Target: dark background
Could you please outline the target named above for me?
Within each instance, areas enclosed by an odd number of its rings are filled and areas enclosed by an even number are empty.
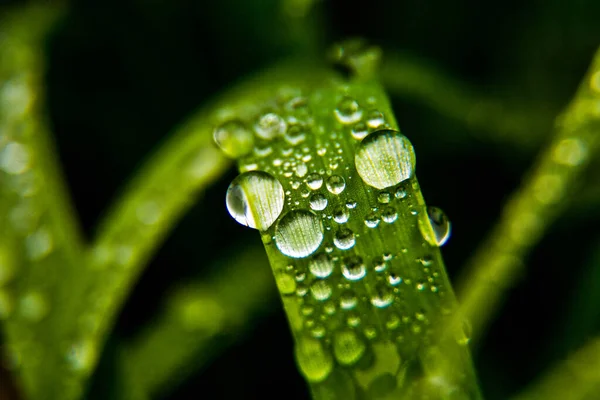
[[[280,1],[123,0],[81,1],[72,2],[69,13],[48,41],[48,96],[51,120],[61,160],[85,233],[91,237],[99,217],[139,165],[186,116],[213,96],[243,78],[288,55],[312,52],[321,56],[330,43],[349,36],[362,36],[389,51],[414,55],[486,93],[532,105],[548,114],[548,124],[572,96],[600,42],[600,2],[596,0],[513,0],[482,2],[478,0],[320,1],[307,20],[294,26],[282,17]],[[553,225],[527,260],[527,272],[513,289],[474,357],[486,399],[504,399],[517,392],[546,368],[600,332],[600,282],[589,277],[600,273],[599,209],[573,206]],[[399,126],[415,145],[418,161],[418,175],[426,200],[444,209],[453,223],[453,236],[443,251],[450,276],[454,277],[498,217],[505,199],[516,188],[544,142],[525,149],[509,141],[493,140],[462,123],[442,117],[433,110],[409,100],[392,96]],[[160,307],[162,295],[179,282],[202,276],[209,262],[228,249],[232,242],[258,243],[258,235],[234,223],[224,207],[224,192],[235,174],[232,170],[177,226],[144,273],[121,314],[90,390],[90,399],[103,399],[110,390],[113,345],[136,334]],[[272,316],[255,324],[252,333],[172,392],[169,398],[279,398],[308,399],[307,389],[295,366],[287,323],[278,302],[274,302]]]

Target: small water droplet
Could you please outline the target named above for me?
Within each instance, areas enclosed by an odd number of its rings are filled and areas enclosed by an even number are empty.
[[[309,382],[320,382],[326,379],[333,369],[333,360],[331,356],[324,348],[321,342],[317,339],[305,337],[301,337],[298,341],[295,349],[296,359],[300,370]]]
[[[52,236],[48,230],[44,228],[40,228],[39,230],[26,237],[25,242],[25,246],[27,253],[28,257],[32,260],[40,260],[48,255],[52,250],[54,245]]]
[[[360,122],[358,123],[352,127],[351,132],[352,137],[357,140],[361,140],[368,135],[369,131],[365,123]]]
[[[381,191],[378,195],[377,199],[379,203],[383,204],[387,204],[390,203],[391,200],[391,196],[389,192],[385,191]]]
[[[379,217],[375,213],[371,212],[365,216],[365,218],[364,222],[367,227],[371,228],[375,228],[379,225],[380,221]]]
[[[382,285],[377,285],[375,288],[375,292],[370,299],[371,304],[376,307],[381,308],[385,308],[392,304],[393,300],[393,293],[384,286]]]
[[[88,372],[94,367],[97,356],[97,352],[93,341],[89,339],[81,340],[73,344],[70,348],[66,356],[67,360],[70,365],[72,370],[79,372]]]
[[[334,112],[336,117],[340,123],[345,124],[352,124],[358,122],[362,117],[362,110],[356,101],[350,97],[346,97],[342,98]]]
[[[388,276],[388,283],[392,286],[396,286],[402,283],[402,278],[398,275],[394,273],[390,273]]]
[[[238,222],[243,225],[263,231],[269,228],[279,216],[283,209],[285,197],[283,188],[279,181],[269,174],[261,171],[251,171],[243,173],[234,179],[227,190],[226,201],[227,208],[231,216]]]
[[[342,273],[345,278],[351,281],[356,281],[362,279],[366,274],[366,269],[362,259],[360,256],[351,256],[344,259],[342,266]]]
[[[296,282],[294,278],[290,275],[286,273],[281,272],[275,273],[275,278],[277,286],[281,294],[287,295],[288,294],[293,294],[296,290]]]
[[[320,174],[315,173],[311,173],[313,174],[309,174],[306,178],[306,185],[312,190],[317,190],[321,187],[323,183],[323,179]]]
[[[333,212],[333,218],[335,222],[339,224],[343,224],[347,222],[349,219],[349,215],[348,210],[342,207],[337,207]]]
[[[333,348],[334,356],[341,365],[349,366],[354,364],[361,359],[366,349],[365,343],[353,331],[347,330],[349,331],[342,331],[336,332],[333,338]]]
[[[43,295],[36,291],[30,291],[21,298],[19,303],[20,311],[21,315],[25,318],[33,322],[37,322],[44,318],[48,313],[49,307]]]
[[[304,210],[293,210],[284,215],[279,221],[276,226],[274,238],[277,248],[285,255],[294,258],[304,258],[314,253],[319,247],[323,240],[323,227],[319,218],[311,212]]]
[[[295,146],[299,144],[305,140],[306,136],[306,128],[301,125],[297,124],[289,127],[286,132],[284,138],[290,145]]]
[[[255,127],[256,134],[260,137],[264,139],[269,140],[281,135],[286,131],[287,125],[284,119],[278,115],[274,113],[267,113],[260,118],[256,124]]]
[[[309,204],[311,209],[316,211],[320,211],[325,209],[328,203],[328,202],[327,198],[323,195],[319,193],[312,195],[309,200]]]
[[[254,145],[254,139],[250,130],[239,120],[231,120],[222,124],[215,129],[213,135],[214,141],[225,154],[233,158],[238,158],[247,154],[251,151]]]
[[[358,173],[365,183],[379,189],[384,189],[388,187],[393,186],[412,177],[415,167],[415,154],[411,143],[405,136],[396,131],[384,129],[374,132],[367,136],[360,144],[355,156],[355,165]]]
[[[340,297],[340,307],[345,310],[349,310],[355,308],[357,304],[357,299],[353,292],[348,290],[348,291],[343,292],[341,296]]]
[[[316,301],[324,301],[330,298],[332,293],[332,289],[330,285],[324,280],[320,280],[312,284],[310,288],[312,294]]]
[[[355,209],[357,205],[357,202],[355,200],[351,199],[346,203],[346,207],[349,209]]]
[[[322,253],[314,256],[309,262],[308,267],[310,272],[317,278],[327,278],[333,272],[334,264],[330,257],[326,254]]]
[[[442,210],[436,207],[429,206],[427,209],[427,219],[419,219],[419,226],[424,239],[433,246],[441,246],[446,243],[450,236],[451,230],[451,226],[450,222]]]
[[[356,244],[356,239],[353,231],[347,228],[340,228],[336,233],[333,240],[336,247],[341,250],[346,250],[351,248]]]
[[[377,272],[382,272],[386,270],[387,268],[387,264],[386,260],[382,257],[377,257],[379,258],[375,258],[373,262],[374,270]]]
[[[392,207],[387,206],[389,207],[387,207],[383,209],[381,214],[382,216],[382,220],[387,223],[392,223],[396,221],[398,215],[397,214],[396,210]]]
[[[405,198],[407,195],[407,194],[404,188],[401,187],[396,190],[395,195],[396,198],[401,199]]]
[[[385,122],[383,114],[379,111],[375,110],[373,110],[368,113],[367,117],[367,124],[369,127],[374,129],[382,127],[382,126]]]
[[[345,188],[346,184],[344,178],[338,175],[331,175],[327,180],[326,184],[328,191],[332,193],[333,194],[337,195],[343,192]]]

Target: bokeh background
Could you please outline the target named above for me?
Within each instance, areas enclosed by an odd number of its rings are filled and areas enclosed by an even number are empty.
[[[514,137],[443,116],[433,108],[399,92],[391,96],[399,125],[416,147],[418,175],[427,203],[443,208],[453,223],[453,236],[443,250],[449,275],[455,277],[499,216],[505,199],[517,186],[549,138],[554,117],[573,95],[600,41],[600,2],[596,0],[515,0],[495,1],[459,0],[317,1],[305,17],[301,17],[303,0],[218,0],[82,0],[71,2],[68,13],[47,41],[48,61],[47,87],[49,114],[59,154],[79,217],[88,238],[92,237],[98,219],[141,163],[186,117],[212,97],[244,78],[286,57],[301,53],[323,58],[329,44],[347,37],[363,37],[382,47],[385,55],[413,57],[487,96],[497,97],[502,104],[532,113],[536,120],[529,137]],[[600,172],[591,167],[584,186],[570,195],[570,205],[526,260],[527,269],[513,289],[474,356],[485,398],[504,400],[521,389],[541,372],[600,332],[600,192]],[[235,172],[230,170],[181,221],[144,272],[122,312],[107,345],[90,390],[89,399],[113,398],[119,383],[114,367],[114,348],[151,322],[165,296],[180,283],[203,277],[216,260],[242,246],[260,245],[258,235],[232,221],[224,206],[225,191]],[[171,399],[267,398],[308,399],[308,391],[294,364],[291,339],[280,303],[273,297],[271,314],[254,322],[251,330],[165,397]],[[0,0],[2,7],[20,2]]]

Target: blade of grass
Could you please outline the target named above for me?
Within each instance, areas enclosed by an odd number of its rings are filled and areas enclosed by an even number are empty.
[[[64,313],[71,308],[72,300],[70,286],[76,281],[83,264],[83,242],[58,165],[45,116],[43,82],[45,70],[44,37],[62,13],[62,7],[48,4],[36,4],[6,11],[0,22],[0,80],[3,84],[0,88],[0,233],[1,237],[0,254],[0,307],[0,316],[5,319],[4,324],[7,356],[25,396],[30,399],[41,399],[59,395],[67,400],[77,391],[78,381],[67,360],[68,348],[63,346],[69,323]]]
[[[544,140],[545,134],[551,127],[552,116],[547,111],[531,109],[531,105],[525,104],[520,105],[513,99],[509,102],[494,98],[462,83],[457,79],[410,55],[389,53],[386,51],[381,70],[381,78],[384,85],[392,95],[417,101],[429,107],[436,112],[444,116],[461,122],[478,132],[489,135],[493,141],[511,143],[515,149],[532,148]]]
[[[267,173],[281,185],[281,199],[277,189],[256,190],[245,186],[231,191],[230,212],[251,214],[247,222],[268,219],[265,208],[283,206],[272,217],[279,215],[278,223],[267,223],[261,235],[274,274],[296,343],[296,356],[300,370],[307,380],[315,399],[390,398],[424,396],[461,398],[480,398],[463,332],[449,339],[440,334],[456,307],[456,300],[445,272],[439,248],[423,238],[433,234],[416,177],[381,192],[367,185],[356,172],[354,156],[360,142],[354,137],[382,127],[397,128],[389,103],[380,86],[366,75],[362,80],[345,81],[333,77],[312,87],[284,91],[250,117],[234,116],[256,132],[254,150],[237,160],[241,172],[258,170]],[[234,204],[247,198],[243,206]],[[346,118],[353,123],[339,123]],[[246,184],[241,176],[239,185]]]
[[[589,70],[575,96],[564,112],[557,120],[555,131],[551,142],[540,154],[538,159],[518,190],[510,197],[498,223],[467,264],[459,282],[459,291],[462,302],[462,314],[471,321],[474,339],[482,335],[487,324],[499,306],[503,294],[513,284],[515,277],[522,272],[525,257],[531,248],[538,242],[546,228],[556,219],[567,206],[568,202],[563,200],[576,193],[583,172],[600,145],[600,60],[600,51],[595,55]]]
[[[238,249],[232,256],[224,258],[217,263],[217,273],[210,277],[186,284],[175,291],[166,300],[164,309],[147,328],[124,346],[122,361],[129,386],[136,386],[142,398],[154,398],[179,384],[193,371],[204,367],[226,346],[240,339],[259,317],[268,312],[275,296],[275,287],[264,252],[261,248],[251,247],[246,249]]]
[[[591,340],[584,346],[569,357],[566,361],[562,362],[550,370],[537,382],[523,392],[513,398],[513,400],[535,400],[539,399],[552,400],[591,400],[596,399],[600,389],[600,338],[596,338]]]

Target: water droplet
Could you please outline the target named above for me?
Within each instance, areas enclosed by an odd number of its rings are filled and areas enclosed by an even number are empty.
[[[384,123],[385,122],[383,114],[379,111],[375,110],[373,110],[368,113],[367,118],[367,125],[371,128],[375,129],[381,127]]]
[[[303,258],[312,254],[316,251],[323,241],[323,227],[319,218],[311,212],[303,210],[295,210],[289,212],[283,216],[277,224],[274,238],[276,246],[284,255],[295,258]]]
[[[366,269],[362,259],[360,256],[351,256],[344,259],[342,266],[342,273],[345,278],[351,281],[356,281],[362,279],[366,274]]]
[[[351,199],[346,203],[346,208],[351,209],[352,209],[356,208],[357,204],[357,202],[355,200]]]
[[[158,222],[161,216],[161,209],[156,201],[149,200],[139,205],[136,210],[136,215],[139,221],[146,225],[152,225]]]
[[[415,167],[415,154],[411,143],[406,137],[397,131],[389,130],[382,130],[371,133],[360,144],[356,153],[355,160],[355,165],[358,173],[365,183],[379,189],[384,189],[397,184],[412,177]]]
[[[392,207],[387,206],[389,207],[387,207],[383,209],[381,214],[382,216],[382,220],[387,223],[392,223],[396,221],[398,215],[397,214],[396,210]]]
[[[345,310],[349,310],[354,308],[357,304],[357,299],[353,292],[351,291],[344,291],[340,297],[340,307]]]
[[[331,175],[327,180],[326,184],[328,191],[332,193],[333,194],[337,195],[343,192],[346,186],[344,178],[340,176],[336,175]]]
[[[290,126],[286,133],[284,137],[287,142],[293,146],[297,145],[305,140],[306,136],[306,129],[303,125],[295,124],[297,125]]]
[[[387,268],[387,264],[386,260],[382,257],[377,257],[373,262],[374,270],[377,272],[382,272],[386,270]]]
[[[269,174],[261,171],[251,171],[243,173],[234,179],[227,190],[226,201],[227,208],[231,216],[238,222],[243,225],[263,231],[269,228],[279,216],[283,209],[285,197],[283,188],[279,181]]]
[[[330,298],[332,293],[332,289],[330,285],[324,280],[320,280],[312,284],[310,288],[312,294],[316,301],[324,301]]]
[[[311,335],[316,338],[322,338],[325,336],[326,332],[326,330],[324,326],[320,324],[316,324],[311,330]]]
[[[281,135],[286,131],[287,125],[284,119],[278,115],[274,113],[268,113],[263,115],[256,124],[255,127],[256,134],[260,137],[264,139],[269,140]]]
[[[336,117],[340,123],[345,124],[350,124],[358,122],[362,117],[362,111],[358,104],[355,100],[350,97],[345,96],[339,103],[337,107],[334,112]]]
[[[560,164],[568,166],[575,166],[584,161],[587,156],[587,146],[581,140],[573,138],[568,138],[560,141],[555,147],[553,151],[553,155],[554,161]]]
[[[385,191],[381,191],[378,195],[377,199],[379,203],[383,204],[387,204],[390,203],[391,200],[391,196],[389,192]]]
[[[395,195],[396,198],[401,199],[405,198],[407,194],[405,190],[405,189],[400,187],[396,190]]]
[[[306,178],[306,183],[308,187],[312,190],[317,190],[321,187],[323,183],[323,179],[320,174],[315,173],[311,173],[313,174],[309,174]]]
[[[380,220],[376,213],[371,212],[365,216],[365,218],[364,222],[366,226],[370,228],[374,228],[378,226],[380,222]]]
[[[340,331],[335,333],[333,340],[333,348],[334,356],[341,365],[347,366],[355,364],[363,355],[366,349],[365,343],[352,331]]]
[[[325,304],[323,308],[324,312],[328,315],[334,315],[336,312],[336,307],[334,303],[333,302],[329,302]]]
[[[361,319],[359,315],[352,313],[348,315],[347,322],[348,326],[353,327],[357,327],[360,325],[361,321]]]
[[[238,158],[247,154],[251,151],[254,145],[254,139],[250,130],[246,128],[242,122],[238,120],[232,120],[222,124],[215,129],[213,135],[214,141],[225,154],[233,158]]]
[[[402,278],[396,274],[394,273],[390,273],[388,277],[388,282],[391,286],[395,286],[399,285],[402,281]]]
[[[317,278],[327,278],[333,272],[334,264],[330,257],[326,254],[322,253],[314,256],[309,262],[308,267],[310,272]]]
[[[379,308],[383,308],[387,307],[392,304],[393,300],[393,293],[384,286],[382,285],[377,285],[375,289],[375,293],[373,295],[370,300],[372,305]]]
[[[277,286],[281,294],[293,294],[296,290],[296,282],[294,278],[290,275],[281,271],[275,274],[275,278]]]
[[[305,176],[306,175],[308,171],[308,167],[304,164],[299,164],[296,168],[296,175],[301,178]]]
[[[357,140],[361,140],[365,138],[368,135],[369,131],[365,123],[360,122],[358,123],[352,127],[351,132],[352,137]]]
[[[333,369],[333,361],[331,356],[324,348],[321,342],[316,339],[305,337],[301,337],[298,341],[295,350],[297,362],[300,370],[309,382],[320,382],[326,379]]]
[[[355,245],[356,241],[355,235],[354,235],[353,231],[347,228],[340,228],[336,233],[333,240],[336,247],[341,250],[346,250],[351,248]]]
[[[15,142],[11,142],[4,147],[0,152],[0,169],[9,174],[16,175],[24,173],[30,167],[30,154],[24,145]]]
[[[316,211],[320,211],[326,208],[328,202],[327,198],[323,195],[319,193],[317,193],[310,197],[309,202],[310,207],[311,209]]]
[[[333,212],[333,218],[335,222],[339,224],[343,224],[347,222],[349,218],[349,214],[347,210],[346,209],[342,207],[337,207]]]
[[[429,206],[427,209],[427,219],[419,219],[419,226],[423,236],[427,242],[434,246],[441,246],[445,244],[450,236],[451,230],[451,226],[450,222],[442,210],[436,207]]]

